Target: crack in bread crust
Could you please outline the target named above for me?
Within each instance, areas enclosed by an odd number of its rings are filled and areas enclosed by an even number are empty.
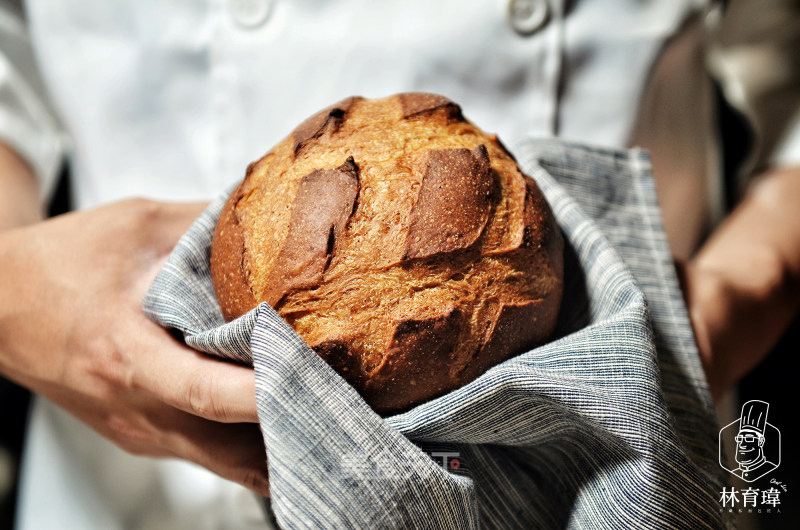
[[[332,170],[316,170],[303,177],[293,203],[288,234],[267,282],[264,300],[276,307],[289,291],[315,289],[322,283],[324,274],[336,249],[336,241],[341,238],[348,221],[353,214],[359,191],[358,169],[351,156],[342,165]]]
[[[424,175],[416,203],[411,212],[411,218],[404,255],[405,259],[424,257],[470,247],[481,236],[489,218],[493,180],[487,150],[482,143],[472,151],[465,149],[428,150]]]
[[[524,174],[496,136],[486,134],[463,117],[459,106],[445,97],[429,94],[403,94],[378,100],[349,98],[311,117],[254,165],[220,217],[212,250],[212,278],[226,318],[232,318],[267,300],[300,336],[354,386],[377,412],[393,413],[468,383],[493,365],[546,340],[556,325],[563,283],[563,240],[547,203],[533,180]]]

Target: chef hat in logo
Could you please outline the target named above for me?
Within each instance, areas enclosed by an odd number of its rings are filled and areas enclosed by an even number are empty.
[[[756,432],[763,435],[766,426],[769,404],[766,402],[758,400],[750,400],[742,406],[739,431],[747,430]]]

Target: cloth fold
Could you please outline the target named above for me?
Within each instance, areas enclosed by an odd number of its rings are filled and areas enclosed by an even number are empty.
[[[608,151],[538,139],[515,148],[522,169],[536,180],[552,207],[566,240],[564,301],[554,340],[499,364],[462,388],[393,416],[382,418],[290,328],[267,303],[231,323],[225,323],[214,295],[208,257],[214,228],[227,194],[213,202],[180,241],[144,300],[144,311],[159,324],[179,330],[190,347],[255,367],[258,414],[268,457],[273,510],[278,523],[285,528],[460,528],[665,527],[717,528],[729,524],[716,501],[724,479],[716,460],[716,420],[661,223],[648,158],[644,151]]]

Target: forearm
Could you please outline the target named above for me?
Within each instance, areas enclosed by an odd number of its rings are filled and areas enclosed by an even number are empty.
[[[687,299],[712,392],[718,397],[734,384],[765,357],[800,310],[800,167],[771,171],[763,176],[729,218],[718,229],[687,266]]]
[[[39,221],[43,218],[43,210],[39,201],[39,190],[38,183],[30,167],[8,146],[0,142],[0,232],[14,227],[26,225]]]
[[[29,166],[8,146],[0,142],[0,323],[9,312],[9,308],[18,302],[14,288],[14,273],[8,259],[10,250],[16,245],[15,234],[11,229],[34,223],[42,219],[42,210],[39,204],[38,183]],[[4,335],[0,340],[0,374],[9,377],[11,361]]]

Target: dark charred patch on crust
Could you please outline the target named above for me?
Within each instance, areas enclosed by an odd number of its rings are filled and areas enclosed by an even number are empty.
[[[474,379],[493,366],[500,363],[513,356],[524,352],[544,342],[554,329],[561,298],[560,291],[548,294],[544,299],[507,303],[499,305],[483,338],[482,345],[477,354],[466,367],[461,379],[467,381]]]
[[[487,151],[484,145],[479,145],[473,152],[463,148],[434,150],[428,151],[425,171],[417,201],[411,213],[411,220],[404,255],[405,259],[420,258],[467,248],[479,238],[487,223],[492,207],[491,198],[494,181]]]
[[[460,121],[464,120],[460,106],[449,99],[441,95],[426,93],[405,93],[399,95],[401,107],[402,117],[406,119],[429,115],[438,112],[442,112],[447,116],[449,120]]]
[[[498,350],[504,352],[515,352],[520,353],[524,348],[532,346],[536,343],[539,328],[537,324],[538,316],[538,306],[542,304],[542,300],[531,300],[518,303],[509,303],[500,305],[492,320],[492,323],[484,339],[483,350]]]
[[[337,168],[316,170],[303,177],[293,204],[288,234],[267,282],[265,298],[274,308],[289,291],[317,287],[322,281],[324,273],[336,248],[336,242],[342,235],[349,219],[354,212],[359,191],[358,168],[350,156],[346,162]]]
[[[313,347],[316,353],[324,360],[351,385],[358,388],[362,386],[364,382],[364,377],[361,367],[361,363],[362,355],[352,351],[346,341],[336,340],[328,340]]]
[[[524,218],[525,222],[525,227],[523,239],[523,247],[539,253],[543,252],[550,262],[550,268],[559,286],[557,298],[561,298],[561,286],[563,279],[563,264],[564,242],[563,235],[556,221],[549,204],[533,179],[526,176],[526,194]],[[554,312],[558,312],[558,305]]]
[[[528,248],[540,248],[546,241],[559,234],[554,234],[554,226],[553,217],[549,207],[543,195],[531,178],[526,176],[525,181],[526,191],[523,214],[524,229],[522,241],[522,246]]]
[[[334,105],[323,110],[312,116],[299,125],[293,132],[294,144],[294,153],[296,155],[311,141],[324,135],[325,133],[332,134],[338,130],[345,119],[347,113],[355,102],[362,100],[364,99],[356,96],[348,98]]]
[[[365,375],[368,377],[362,394],[367,402],[379,413],[398,411],[451,390],[457,383],[442,376],[446,373],[463,327],[466,323],[465,314],[457,308],[450,307],[438,316],[421,319],[408,319],[397,322],[383,361],[377,368]]]

